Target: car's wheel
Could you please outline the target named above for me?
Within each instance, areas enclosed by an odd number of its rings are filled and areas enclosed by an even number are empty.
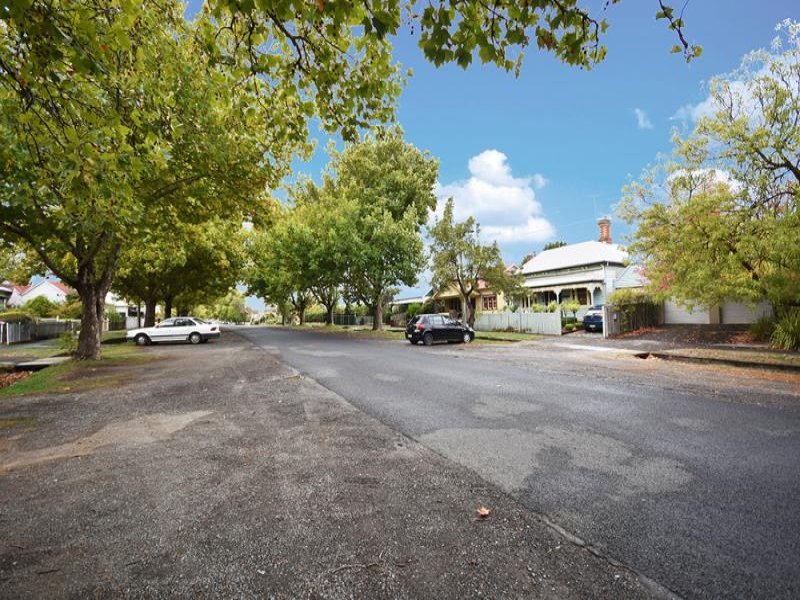
[[[151,342],[150,341],[149,337],[145,334],[138,334],[134,339],[135,343],[139,346],[143,346],[147,345]]]
[[[194,332],[189,335],[189,342],[193,344],[198,344],[202,341],[202,337],[199,333],[195,332]]]
[[[432,345],[434,340],[433,335],[433,334],[429,332],[430,333],[425,333],[423,336],[423,341],[424,345],[428,346]]]
[[[472,341],[473,337],[471,333],[469,332],[464,332],[463,337],[463,342],[465,343],[469,343]]]

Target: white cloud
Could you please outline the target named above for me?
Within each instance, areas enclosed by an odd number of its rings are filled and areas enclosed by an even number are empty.
[[[653,125],[647,115],[642,109],[638,108],[634,108],[634,112],[637,121],[637,125],[639,129],[652,129]]]
[[[472,215],[481,225],[484,240],[505,243],[535,243],[553,238],[556,228],[543,216],[541,204],[536,200],[535,190],[544,187],[548,181],[540,174],[524,177],[514,177],[505,154],[491,148],[471,158],[468,164],[471,178],[446,184],[437,184],[435,191],[438,198],[437,216],[441,216],[446,199],[453,196],[455,219],[461,222]]]
[[[537,173],[532,176],[533,187],[537,190],[542,189],[549,181],[542,175]]]

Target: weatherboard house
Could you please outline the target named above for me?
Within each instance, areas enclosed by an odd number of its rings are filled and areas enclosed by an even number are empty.
[[[62,304],[66,302],[68,295],[75,295],[77,292],[67,285],[60,281],[56,281],[49,279],[43,279],[37,283],[30,285],[11,285],[12,292],[7,301],[7,305],[11,307],[20,307],[35,298],[43,296],[52,302],[58,304]]]
[[[604,304],[615,286],[615,282],[626,269],[628,256],[624,248],[612,242],[609,217],[602,217],[598,222],[600,236],[598,240],[566,245],[544,251],[534,256],[524,263],[521,270],[524,280],[525,291],[521,297],[520,306],[521,310],[530,310],[536,305],[545,306],[551,302],[577,301],[584,311],[591,305]]]

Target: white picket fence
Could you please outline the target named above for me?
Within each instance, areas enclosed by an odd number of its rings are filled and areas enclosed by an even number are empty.
[[[482,313],[476,317],[474,328],[477,331],[503,331],[508,330],[549,335],[561,335],[561,316],[560,312],[550,313],[499,312],[495,313]]]

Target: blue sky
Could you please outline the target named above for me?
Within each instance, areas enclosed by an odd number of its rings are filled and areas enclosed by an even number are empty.
[[[399,100],[397,117],[409,141],[439,158],[441,195],[454,194],[462,217],[471,214],[479,220],[487,237],[497,237],[507,261],[518,262],[527,252],[540,251],[546,241],[559,238],[571,243],[597,238],[596,217],[612,213],[624,184],[656,160],[659,153],[670,152],[672,128],[692,125],[675,116],[682,107],[696,105],[707,97],[706,83],[712,76],[733,71],[747,52],[770,45],[777,23],[787,18],[800,19],[800,5],[790,0],[694,0],[688,4],[685,14],[687,38],[703,46],[703,57],[687,64],[681,56],[668,52],[676,40],[663,21],[655,22],[656,1],[626,0],[606,11],[611,25],[605,39],[609,54],[604,62],[589,72],[565,66],[546,53],[528,51],[520,78],[477,63],[466,71],[454,66],[435,68],[424,60],[413,36],[405,33],[395,41],[396,58],[414,72]],[[322,151],[313,162],[297,166],[315,177],[327,161]],[[624,243],[629,228],[617,218],[612,225],[613,240]]]
[[[454,194],[458,216],[474,215],[481,223],[486,237],[497,238],[507,261],[518,262],[527,253],[540,250],[546,241],[556,239],[578,242],[597,238],[596,217],[612,213],[623,185],[657,159],[658,154],[671,151],[671,129],[692,124],[675,118],[680,108],[701,103],[707,95],[704,85],[712,76],[733,71],[747,52],[770,45],[776,24],[786,18],[800,19],[800,5],[794,0],[692,0],[685,9],[686,37],[705,48],[702,57],[689,64],[669,50],[676,40],[663,21],[656,22],[657,0],[624,0],[606,10],[610,27],[604,39],[609,51],[605,61],[589,72],[565,66],[548,54],[529,50],[519,79],[478,62],[465,71],[452,65],[436,68],[426,62],[416,45],[416,38],[406,31],[395,40],[395,57],[414,73],[398,101],[397,117],[409,141],[440,159],[440,195]],[[317,179],[327,161],[322,140],[316,157],[308,163],[297,163],[297,168]],[[624,243],[628,228],[616,218],[612,226],[613,240]],[[601,6],[604,2],[593,0],[587,6]]]

